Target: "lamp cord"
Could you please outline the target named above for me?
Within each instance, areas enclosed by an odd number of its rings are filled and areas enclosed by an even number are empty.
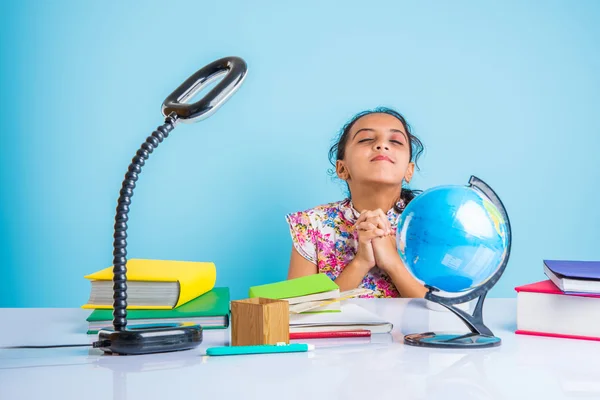
[[[0,349],[41,349],[54,348],[77,347],[94,347],[92,348],[106,347],[110,345],[110,341],[106,340],[100,340],[92,343],[84,344],[71,344],[49,345],[31,345],[9,346],[4,346],[0,347]]]
[[[0,347],[2,349],[44,349],[48,348],[69,347],[84,347],[94,346],[91,344],[66,344],[62,345],[45,345],[35,346],[31,345],[15,346],[8,346]]]
[[[120,331],[125,330],[127,323],[127,294],[126,273],[127,253],[126,249],[127,243],[127,228],[128,214],[134,189],[140,173],[146,161],[154,150],[169,134],[174,128],[178,119],[177,114],[173,113],[165,118],[165,123],[157,128],[146,140],[134,156],[123,181],[117,206],[116,211],[114,230],[113,255],[113,292],[113,326],[115,331]]]

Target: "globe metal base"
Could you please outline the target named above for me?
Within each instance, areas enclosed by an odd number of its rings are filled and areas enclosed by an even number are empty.
[[[499,346],[501,343],[501,339],[495,336],[491,336],[474,333],[441,333],[427,332],[425,333],[421,333],[405,335],[404,340],[405,344],[413,346],[440,348],[486,348]]]

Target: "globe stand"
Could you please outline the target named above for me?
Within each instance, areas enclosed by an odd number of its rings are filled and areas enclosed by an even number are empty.
[[[472,315],[455,307],[451,304],[447,304],[447,298],[441,297],[432,293],[439,290],[430,286],[426,286],[430,291],[425,295],[425,299],[441,305],[456,315],[466,324],[471,333],[438,333],[430,332],[406,335],[404,339],[406,344],[415,346],[453,348],[476,347],[494,347],[501,345],[501,339],[495,336],[489,328],[483,323],[483,305],[487,292],[483,293],[478,299]]]
[[[511,233],[510,222],[505,208],[498,196],[487,184],[475,176],[470,176],[469,185],[478,190],[496,206],[506,222],[507,230],[507,248],[501,264],[494,274],[482,285],[463,295],[456,297],[445,297],[434,294],[440,290],[430,285],[424,286],[428,289],[425,299],[441,305],[456,315],[466,324],[470,331],[469,333],[426,332],[405,335],[404,340],[405,344],[414,346],[442,348],[482,348],[495,347],[501,345],[501,339],[495,336],[489,328],[483,323],[483,305],[487,294],[500,278],[504,271],[508,262],[511,248]],[[472,315],[453,306],[474,300],[478,299]]]

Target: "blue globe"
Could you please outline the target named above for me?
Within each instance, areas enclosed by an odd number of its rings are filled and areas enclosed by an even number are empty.
[[[509,248],[509,226],[503,215],[493,203],[478,190],[472,187],[455,185],[435,187],[425,191],[411,201],[400,216],[398,221],[396,238],[399,255],[407,268],[415,278],[428,285],[446,292],[458,293],[472,290],[484,284],[500,268]]]

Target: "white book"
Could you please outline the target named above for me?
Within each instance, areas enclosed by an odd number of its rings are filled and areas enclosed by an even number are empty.
[[[307,302],[323,300],[334,299],[340,297],[340,292],[338,288],[334,290],[318,293],[290,298],[286,298],[281,300],[286,300],[291,305]]]
[[[290,333],[303,332],[336,331],[341,330],[358,330],[362,329],[369,330],[373,333],[389,333],[393,327],[392,323],[358,305],[351,303],[346,303],[341,305],[341,312],[321,313],[311,314],[290,314]]]
[[[167,306],[172,307],[176,305],[180,295],[180,286],[179,282],[145,281],[132,281],[127,281],[127,301],[129,306],[133,305],[154,306]],[[113,297],[114,293],[112,280],[91,280],[91,287],[90,296],[87,303],[91,305],[98,305],[113,304]]]
[[[356,297],[373,293],[373,290],[362,288],[356,288],[339,293],[337,297],[328,299],[313,301],[308,301],[289,305],[290,313],[298,313],[330,311],[341,311],[341,301]]]

